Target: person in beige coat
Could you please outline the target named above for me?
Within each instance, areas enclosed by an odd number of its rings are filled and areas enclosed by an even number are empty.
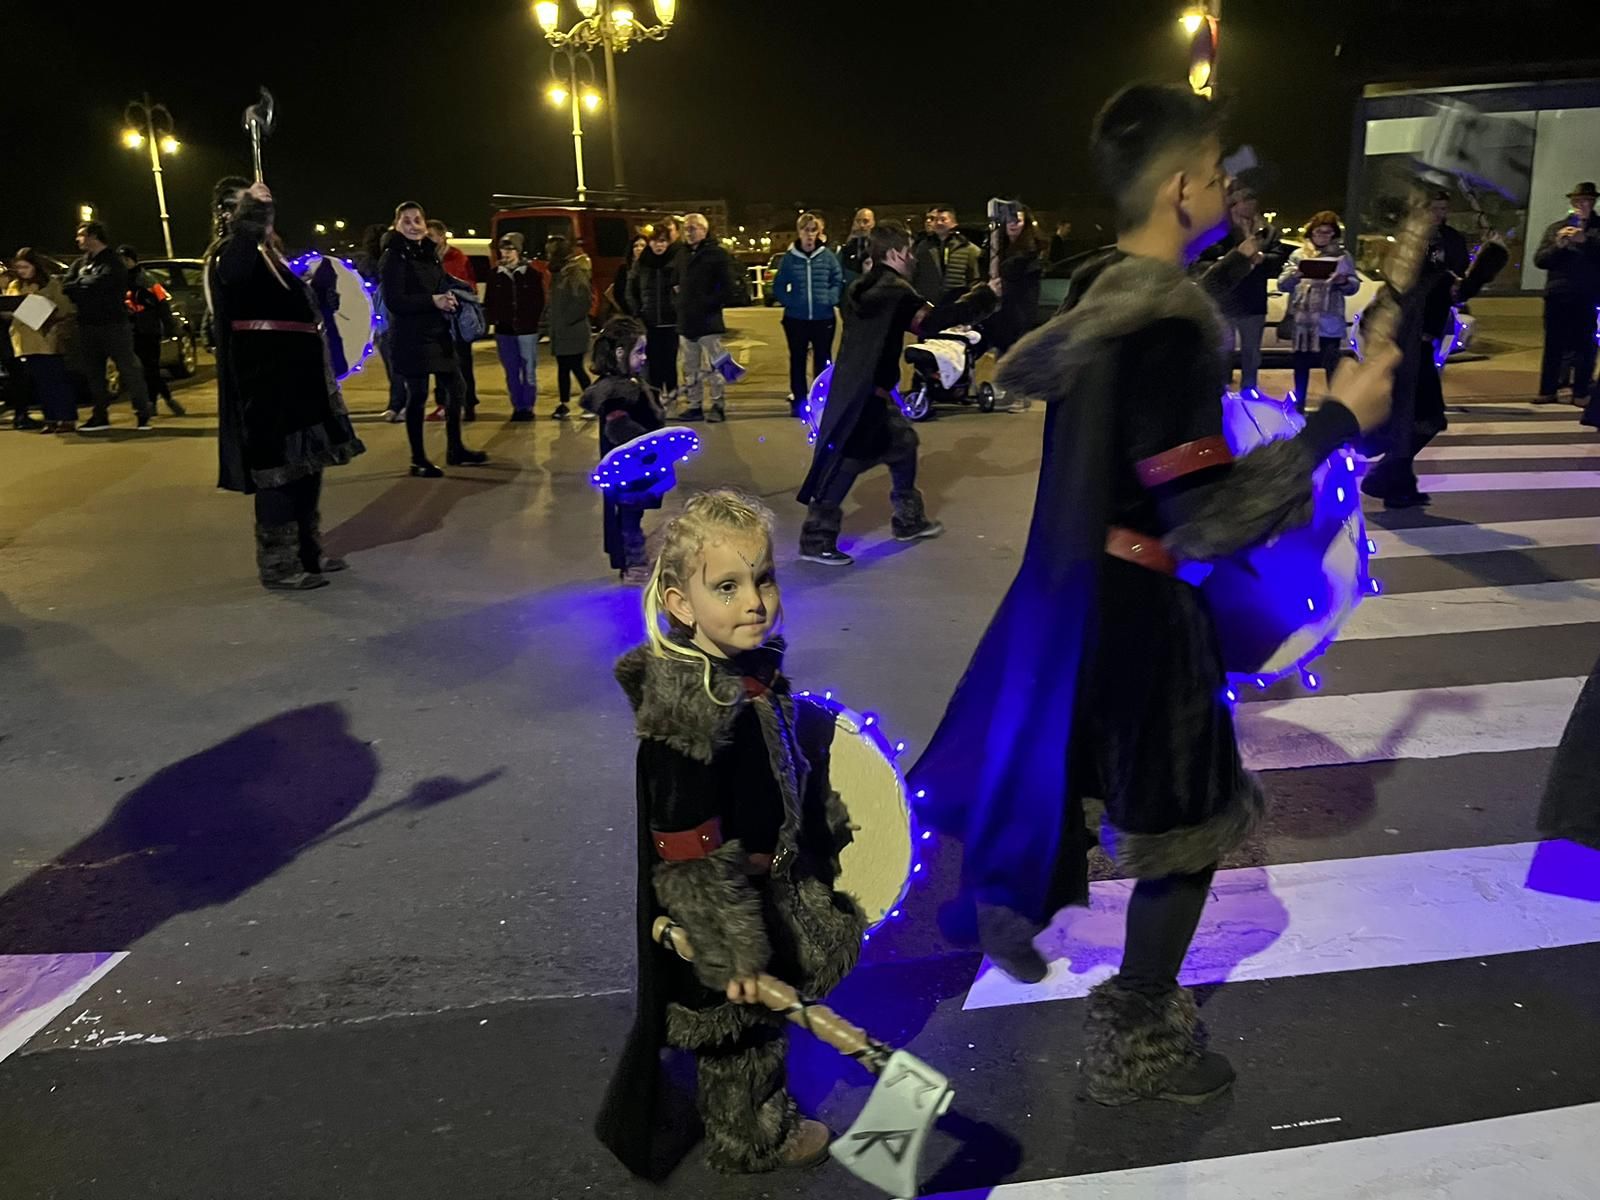
[[[64,292],[60,281],[52,276],[44,259],[29,246],[17,252],[11,266],[12,279],[5,290],[8,296],[40,295],[56,307],[38,331],[16,316],[8,312],[12,350],[21,363],[34,400],[43,409],[45,433],[68,433],[76,429],[77,413],[75,394],[68,372],[66,355],[75,308]],[[24,404],[17,409],[17,427],[31,427]]]

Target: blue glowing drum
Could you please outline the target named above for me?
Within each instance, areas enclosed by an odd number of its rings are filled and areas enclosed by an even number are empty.
[[[330,360],[336,379],[341,381],[361,369],[374,350],[376,331],[375,310],[371,294],[375,287],[366,282],[347,260],[311,253],[291,261],[290,267],[310,285],[324,320],[324,335],[329,342]]]
[[[619,504],[643,499],[662,496],[676,484],[675,466],[701,449],[700,439],[693,429],[669,426],[640,436],[613,449],[604,456],[591,476],[592,484]]]
[[[1340,449],[1317,469],[1313,477],[1312,519],[1308,524],[1288,531],[1259,546],[1213,564],[1200,584],[1216,623],[1225,668],[1234,684],[1250,683],[1260,688],[1297,670],[1313,688],[1317,682],[1307,666],[1331,644],[1361,600],[1376,589],[1368,577],[1369,545],[1360,501],[1358,460],[1349,449]],[[1236,457],[1276,439],[1297,436],[1305,421],[1289,402],[1253,394],[1246,396],[1228,393],[1224,400],[1224,434]]]
[[[841,871],[833,886],[854,898],[868,918],[868,932],[889,919],[902,915],[900,907],[914,875],[922,870],[914,852],[920,841],[903,776],[895,760],[901,747],[892,746],[874,715],[858,713],[833,700],[831,694],[799,693],[797,702],[814,706],[832,717],[834,727],[829,756],[829,781],[849,812],[853,840],[840,854]]]

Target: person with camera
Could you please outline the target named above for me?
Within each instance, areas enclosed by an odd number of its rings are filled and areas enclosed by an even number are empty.
[[[461,432],[464,383],[460,372],[452,317],[459,305],[435,242],[428,237],[427,218],[421,205],[407,200],[397,207],[394,226],[396,235],[384,250],[380,269],[381,288],[390,317],[391,360],[402,381],[406,401],[405,420],[411,454],[410,475],[421,478],[440,478],[444,474],[427,456],[424,437],[425,410],[429,376],[433,377],[437,397],[441,397],[446,411],[447,461],[448,465],[482,465],[489,456],[464,447]]]
[[[1278,230],[1263,221],[1257,192],[1249,185],[1236,182],[1229,193],[1229,229],[1224,239],[1201,254],[1195,269],[1204,276],[1206,289],[1212,295],[1237,346],[1240,360],[1240,392],[1257,391],[1267,309],[1268,281],[1280,278],[1290,250],[1282,241]]]
[[[999,311],[984,326],[997,356],[1003,357],[1013,344],[1036,325],[1043,269],[1038,227],[1031,211],[1016,202],[992,202],[989,272],[989,283],[1000,299]]]
[[[1572,402],[1587,406],[1581,419],[1585,425],[1600,427],[1600,412],[1590,399],[1596,360],[1596,307],[1600,302],[1600,217],[1595,214],[1597,191],[1594,182],[1581,182],[1567,195],[1572,207],[1568,215],[1547,227],[1534,256],[1534,264],[1547,272],[1544,300],[1544,346],[1536,404],[1555,404],[1566,364],[1572,362]]]
[[[1297,408],[1304,413],[1312,366],[1320,363],[1330,384],[1340,359],[1347,332],[1345,297],[1356,294],[1360,286],[1354,263],[1342,247],[1342,231],[1337,214],[1326,210],[1315,213],[1305,228],[1305,244],[1291,254],[1276,287],[1289,297],[1287,323],[1293,330],[1294,399]]]

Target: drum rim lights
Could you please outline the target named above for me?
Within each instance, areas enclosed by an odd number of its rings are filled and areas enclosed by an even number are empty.
[[[639,481],[622,479],[618,464],[632,459],[637,450],[632,448],[652,440],[658,440],[668,445],[680,442],[685,444],[683,451],[665,463],[659,473],[662,479],[673,478],[674,467],[702,449],[699,434],[685,426],[666,426],[661,429],[644,434],[608,452],[590,475],[590,482],[603,493],[622,488]]]
[[[353,260],[331,256],[351,270],[360,281],[369,298],[370,314],[366,343],[358,360],[349,366],[346,373],[337,377],[337,382],[342,382],[363,369],[365,363],[375,351],[377,338],[383,322],[373,298],[377,290],[377,284],[362,277]],[[312,251],[289,261],[289,265],[296,275],[304,279],[315,269],[315,265],[328,256]]]

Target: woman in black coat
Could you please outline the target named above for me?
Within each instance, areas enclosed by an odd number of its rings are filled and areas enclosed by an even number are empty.
[[[629,312],[639,318],[646,326],[648,382],[660,395],[668,411],[674,407],[678,385],[678,365],[679,343],[675,289],[677,285],[678,260],[684,246],[671,240],[667,226],[664,222],[650,230],[647,248],[632,267],[628,280]]]
[[[219,487],[255,496],[257,560],[262,585],[278,590],[303,590],[326,585],[325,573],[344,569],[344,562],[322,556],[319,504],[323,468],[348,462],[365,449],[354,432],[330,367],[313,294],[278,253],[272,196],[264,184],[228,177],[217,184],[214,195],[219,237],[206,256],[206,279],[214,318],[219,402]]]
[[[427,237],[426,215],[419,203],[405,202],[396,209],[395,235],[383,252],[380,270],[382,295],[390,317],[389,333],[392,368],[401,379],[405,398],[406,423],[412,458],[411,475],[436,479],[444,474],[427,458],[424,437],[428,376],[434,377],[437,396],[446,411],[448,465],[478,465],[487,461],[487,454],[465,448],[461,435],[464,382],[459,367],[450,319],[458,305],[439,259],[437,245]]]

